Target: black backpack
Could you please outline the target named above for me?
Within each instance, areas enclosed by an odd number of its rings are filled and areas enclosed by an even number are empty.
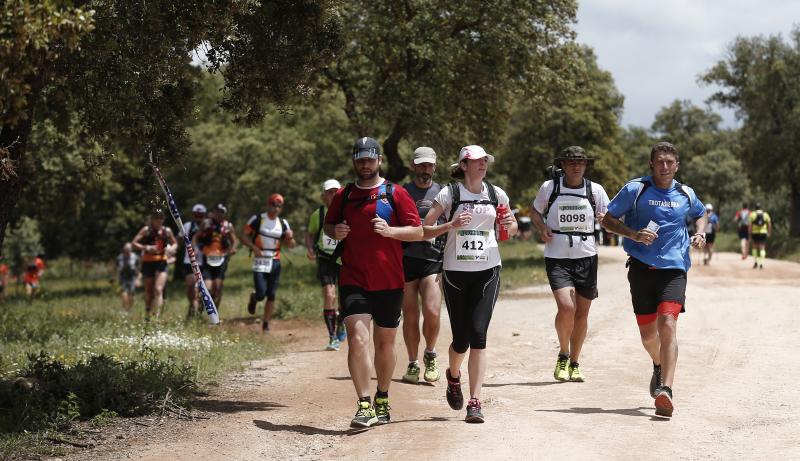
[[[374,201],[386,199],[392,209],[392,213],[397,217],[395,204],[393,195],[394,193],[394,184],[389,182],[385,183],[385,192],[377,196]],[[355,187],[354,183],[349,183],[344,187],[343,196],[340,207],[340,216],[343,221],[345,209],[348,202],[354,186]],[[331,256],[334,261],[340,258],[344,250],[344,240],[340,240]],[[374,200],[367,197],[359,201],[359,204]]]
[[[492,184],[487,181],[483,181],[483,183],[487,189],[489,199],[475,200],[461,200],[460,195],[460,188],[458,182],[450,182],[446,187],[448,188],[452,198],[451,203],[451,209],[449,215],[448,222],[452,221],[456,210],[459,205],[467,203],[492,205],[496,210],[498,206],[498,201],[495,188]],[[448,232],[444,232],[441,236],[437,238],[436,246],[443,250],[446,244]]]
[[[753,224],[757,226],[763,226],[765,223],[764,212],[759,210],[760,211],[756,211],[755,220],[754,218]]]

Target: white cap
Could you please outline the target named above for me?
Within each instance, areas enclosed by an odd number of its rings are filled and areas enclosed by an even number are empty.
[[[465,159],[469,159],[473,160],[482,158],[487,156],[489,162],[494,162],[494,156],[487,153],[481,146],[475,145],[470,145],[464,147],[460,150],[458,158],[458,162],[452,165],[451,167],[456,167],[459,163]]]
[[[207,211],[206,206],[201,203],[196,203],[192,208],[192,212],[195,213],[206,213]]]
[[[436,153],[432,148],[428,147],[418,147],[414,152],[413,163],[416,165],[424,163],[429,163],[436,164]]]
[[[335,179],[329,179],[323,182],[322,191],[324,192],[331,189],[340,189],[341,187],[340,183]]]
[[[705,206],[706,210],[712,211],[713,209],[713,205],[711,203],[707,203]]]

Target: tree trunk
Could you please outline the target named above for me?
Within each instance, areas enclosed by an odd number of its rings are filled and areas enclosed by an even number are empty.
[[[405,129],[400,121],[394,124],[391,132],[383,144],[383,148],[384,154],[389,165],[386,175],[387,179],[394,182],[398,182],[406,177],[408,170],[399,154],[398,149],[399,142],[405,135]]]
[[[15,126],[5,125],[0,128],[0,254],[2,254],[4,240],[7,227],[12,218],[21,195],[22,187],[22,178],[19,176],[23,159],[32,127],[30,113],[28,118]]]
[[[790,180],[790,198],[791,196],[790,205],[790,236],[800,236],[800,184],[795,180]]]

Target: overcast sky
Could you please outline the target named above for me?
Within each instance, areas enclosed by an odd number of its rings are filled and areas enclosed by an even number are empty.
[[[578,41],[594,48],[600,66],[612,73],[617,87],[625,96],[623,126],[634,125],[650,127],[657,111],[676,99],[687,99],[704,108],[706,99],[715,90],[711,87],[700,87],[696,77],[724,57],[726,47],[737,36],[770,35],[780,33],[787,39],[794,23],[800,25],[800,0],[671,0],[667,1],[645,0],[580,0],[577,25]],[[723,116],[725,126],[736,126],[735,118],[732,111],[712,107]]]

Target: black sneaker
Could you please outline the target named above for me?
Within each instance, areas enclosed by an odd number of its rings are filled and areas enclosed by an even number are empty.
[[[468,423],[483,423],[485,420],[481,410],[481,403],[479,399],[475,398],[471,398],[468,403],[467,408],[467,414],[465,420]]]
[[[389,405],[389,401],[388,397],[378,397],[376,394],[374,401],[374,410],[378,421],[374,423],[375,425],[388,424],[390,421],[390,415],[389,410],[391,409]]]
[[[269,322],[265,320],[263,320],[262,323],[262,332],[265,333],[269,331],[270,330],[269,326]]]
[[[661,386],[662,382],[661,365],[653,365],[653,373],[651,379],[649,388],[651,397],[655,398],[657,389]]]
[[[257,301],[256,300],[255,295],[256,294],[251,292],[247,308],[249,314],[254,315],[255,313]]]
[[[449,368],[446,371],[447,383],[446,398],[450,407],[455,410],[459,410],[463,408],[464,402],[461,386],[460,378],[453,378],[450,373]]]
[[[670,387],[666,386],[661,386],[656,391],[655,402],[656,412],[655,410],[656,415],[667,417],[671,417],[674,409],[672,398],[672,391]]]

